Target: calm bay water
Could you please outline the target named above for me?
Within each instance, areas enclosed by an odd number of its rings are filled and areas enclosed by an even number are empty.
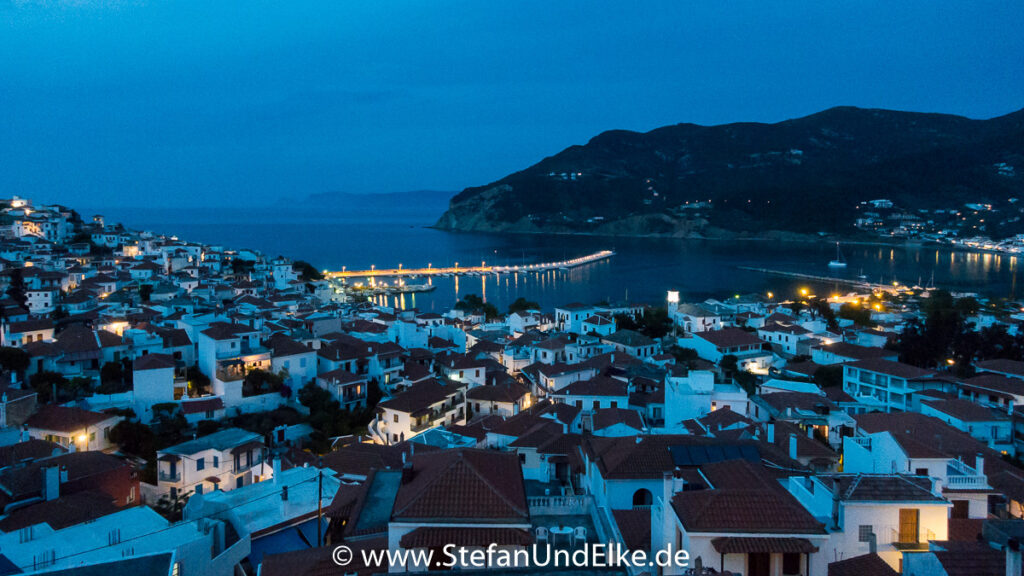
[[[836,255],[833,243],[787,243],[752,241],[709,241],[540,235],[511,235],[445,232],[426,228],[434,218],[398,217],[371,214],[363,217],[298,215],[267,210],[253,211],[229,210],[103,210],[108,222],[123,222],[127,227],[174,235],[187,240],[232,247],[258,249],[271,256],[282,255],[311,262],[320,269],[406,267],[494,264],[512,264],[560,260],[612,248],[618,255],[608,260],[569,270],[530,274],[432,279],[436,291],[389,299],[389,304],[439,312],[449,308],[461,295],[477,293],[502,309],[521,295],[548,308],[573,301],[609,301],[663,302],[667,290],[680,290],[684,298],[728,297],[737,294],[773,292],[778,298],[793,294],[806,285],[821,293],[846,292],[845,286],[814,283],[739,269],[746,266],[825,276],[854,278],[863,272],[872,281],[927,285],[933,273],[936,286],[958,291],[975,291],[995,296],[1017,297],[1021,258],[991,254],[968,253],[930,247],[843,245],[843,252],[849,267],[840,271],[829,270],[826,263]]]

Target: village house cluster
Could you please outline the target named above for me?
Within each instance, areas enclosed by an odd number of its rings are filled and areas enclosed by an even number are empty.
[[[522,550],[541,545],[570,550],[609,542],[653,555],[667,547],[688,551],[688,566],[626,566],[593,573],[646,574],[841,575],[1020,575],[1024,472],[1013,463],[1024,440],[1024,360],[979,360],[971,377],[904,364],[888,346],[921,311],[913,306],[866,308],[873,326],[828,321],[814,308],[761,296],[687,303],[675,291],[654,308],[626,303],[572,304],[500,315],[455,308],[443,314],[386,308],[352,300],[297,261],[126,229],[60,206],[39,206],[17,197],[3,202],[0,238],[3,365],[0,417],[0,574],[137,574],[177,576],[301,576],[395,572],[429,568],[363,561],[362,551],[437,551],[449,544],[475,550]],[[318,395],[330,400],[333,418],[366,418],[352,434],[325,434],[324,406],[307,400]],[[979,326],[1002,324],[1015,335],[1023,318],[982,312],[971,319]],[[665,331],[654,336],[646,327],[656,308],[667,311]],[[152,446],[139,448],[140,429],[156,430]],[[864,299],[848,296],[829,299],[832,308]],[[346,546],[353,558],[340,566],[337,546]],[[837,374],[835,385],[821,385],[821,373]]]
[[[1024,206],[1019,205],[1019,199],[1011,197],[998,206],[988,203],[969,203],[942,208],[919,208],[915,210],[902,207],[887,198],[864,201],[855,206],[855,228],[879,237],[905,239],[912,242],[928,242],[951,245],[961,248],[1015,254],[1024,252],[1024,234],[1020,233]],[[1000,176],[1013,177],[1014,167],[1001,163],[994,166]]]

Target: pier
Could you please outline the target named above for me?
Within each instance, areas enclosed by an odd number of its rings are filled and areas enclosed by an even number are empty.
[[[557,269],[568,269],[611,258],[616,252],[609,250],[605,250],[588,255],[568,260],[531,264],[499,266],[487,266],[485,262],[480,266],[459,267],[457,263],[451,267],[404,268],[400,268],[359,270],[325,271],[324,276],[330,279],[378,277],[423,276],[458,275],[502,274],[522,272],[540,272]]]
[[[873,283],[863,280],[840,278],[785,271],[757,267],[743,266],[737,266],[738,269],[772,275],[793,278],[813,282],[827,284],[842,284],[875,292],[884,292],[895,294],[899,292],[899,287],[896,286]]]

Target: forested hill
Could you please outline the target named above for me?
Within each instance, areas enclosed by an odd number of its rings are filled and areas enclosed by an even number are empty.
[[[844,233],[852,231],[860,201],[885,198],[908,210],[956,208],[966,203],[1005,204],[1012,198],[1024,198],[1024,110],[988,120],[973,120],[960,116],[839,107],[801,118],[771,124],[745,123],[711,126],[680,124],[646,132],[608,131],[488,185],[468,188],[455,196],[436,226],[446,229],[534,232],[569,232],[644,235],[706,236],[741,231],[753,234],[770,230],[804,233]]]

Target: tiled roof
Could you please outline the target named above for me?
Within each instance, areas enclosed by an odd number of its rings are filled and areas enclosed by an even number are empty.
[[[1001,550],[995,550],[983,544],[979,543],[976,548],[967,553],[961,550],[953,551],[936,551],[932,552],[945,571],[946,576],[1006,576],[1006,559],[1007,553]]]
[[[900,378],[909,379],[913,379],[929,377],[935,374],[933,371],[928,370],[900,362],[875,358],[856,361],[845,365],[849,367],[879,373]]]
[[[642,430],[643,426],[642,420],[638,411],[633,409],[617,408],[603,408],[595,411],[593,415],[593,430],[602,430],[618,424],[623,424],[638,431]]]
[[[66,452],[64,448],[55,443],[39,439],[29,439],[26,441],[4,446],[0,446],[0,468],[5,468],[27,460],[36,460],[62,454]]]
[[[356,443],[345,446],[323,455],[323,465],[341,475],[368,476],[372,469],[396,468],[401,466],[403,453],[408,455],[412,449],[417,453],[428,453],[437,450],[433,446],[418,444],[413,447],[412,443],[405,442],[391,446],[365,443]]]
[[[133,371],[141,371],[172,368],[175,368],[175,359],[170,355],[153,353],[155,354],[147,354],[135,359],[132,363],[132,367]]]
[[[556,396],[628,396],[628,386],[625,382],[613,378],[603,377],[599,376],[588,380],[578,381],[571,383],[553,394]]]
[[[719,348],[727,348],[739,346],[759,346],[764,343],[758,337],[756,333],[748,332],[738,328],[725,328],[720,330],[699,332],[693,335],[694,337],[704,339]]]
[[[533,542],[533,537],[527,530],[511,528],[434,527],[420,527],[402,536],[400,542],[400,546],[405,549],[418,548],[440,548],[450,544],[460,546],[485,548],[492,543],[502,546],[527,546]]]
[[[222,398],[218,396],[217,397],[203,398],[198,400],[182,401],[181,406],[182,412],[186,415],[202,413],[219,410],[224,408],[224,404]]]
[[[367,380],[368,376],[362,375],[357,375],[343,369],[338,369],[319,374],[317,378],[326,382],[330,382],[340,384],[345,384],[363,381]]]
[[[888,563],[876,554],[866,554],[854,557],[830,563],[828,566],[828,576],[898,576],[898,572],[891,568]]]
[[[627,548],[633,550],[649,550],[651,542],[651,511],[647,509],[628,509],[626,510],[615,510],[611,511]]]
[[[378,406],[406,413],[412,413],[443,401],[449,396],[455,394],[460,388],[442,385],[435,379],[429,379],[414,384],[405,390],[392,398],[379,403]]]
[[[206,330],[200,332],[214,340],[227,340],[235,338],[241,334],[254,332],[255,330],[245,325],[222,322],[212,322]]]
[[[522,472],[517,454],[469,449],[461,449],[417,455],[411,458],[413,477],[401,486],[396,496],[392,514],[394,519],[441,519],[503,522],[528,520],[528,513]]]
[[[91,521],[119,510],[111,496],[100,492],[82,491],[14,510],[0,521],[0,531],[9,532],[37,524],[46,523],[55,531],[84,522]]]
[[[950,398],[946,399],[922,399],[922,403],[942,413],[953,417],[963,422],[990,422],[1010,419],[1008,414],[1002,410],[997,410],[960,398]]]
[[[977,368],[988,371],[1004,373],[1024,377],[1024,361],[1013,360],[1009,359],[994,359],[990,360],[980,361],[974,364]]]
[[[896,352],[876,347],[872,347],[862,346],[844,342],[838,342],[830,344],[824,344],[812,347],[839,356],[856,360],[860,360],[872,358],[892,357],[896,357]]]
[[[604,341],[609,342],[627,347],[639,347],[650,346],[655,344],[654,340],[638,332],[632,330],[622,329],[602,338]]]
[[[837,475],[821,478],[827,486],[831,480],[839,481],[839,491],[842,499],[851,502],[933,502],[937,503],[946,502],[943,498],[932,493],[932,483],[931,478],[898,474],[858,474],[854,475]]]
[[[826,534],[824,528],[802,505],[786,492],[776,490],[715,489],[679,492],[672,499],[672,505],[679,519],[688,532],[712,532],[762,534]]]
[[[88,411],[79,408],[51,405],[47,404],[41,407],[38,412],[27,419],[26,424],[31,428],[71,433],[80,431],[84,428],[97,425],[115,417],[109,414]]]
[[[808,554],[817,552],[818,548],[805,538],[777,537],[721,537],[712,539],[712,547],[721,554],[772,553],[791,553]]]

